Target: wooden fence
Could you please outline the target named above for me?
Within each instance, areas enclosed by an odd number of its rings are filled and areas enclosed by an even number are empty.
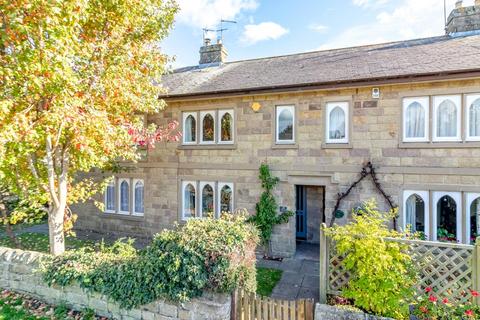
[[[472,297],[467,293],[469,289],[480,291],[480,246],[451,243],[387,238],[385,241],[394,241],[406,244],[409,253],[419,273],[419,280],[417,287],[419,293],[423,293],[426,287],[431,287],[437,296],[447,296],[463,303]],[[337,254],[334,241],[323,233],[324,224],[320,233],[320,295],[319,299],[320,303],[326,303],[327,294],[340,295],[342,289],[348,282],[349,275],[343,264],[343,257]],[[480,303],[478,297],[476,303]]]
[[[314,299],[301,299],[293,301],[267,298],[258,296],[254,293],[248,293],[238,289],[234,294],[232,298],[232,320],[313,320],[314,316]]]

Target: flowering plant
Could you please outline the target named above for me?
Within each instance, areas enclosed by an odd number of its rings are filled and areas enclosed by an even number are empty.
[[[419,297],[413,313],[418,319],[425,320],[430,319],[435,320],[476,319],[480,319],[480,306],[476,305],[473,301],[462,304],[457,302],[453,299],[446,297],[441,298],[434,294],[432,287],[427,287],[423,295]],[[469,292],[465,292],[464,295],[469,295],[472,299],[480,295],[476,290],[469,290]]]

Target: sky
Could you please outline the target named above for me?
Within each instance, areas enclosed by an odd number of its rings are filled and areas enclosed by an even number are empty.
[[[303,52],[427,37],[444,34],[444,0],[177,0],[180,10],[177,15],[174,27],[167,39],[162,42],[162,51],[174,59],[169,65],[173,68],[197,65],[199,58],[199,49],[202,44],[203,28],[217,29],[221,19],[237,21],[235,24],[225,23],[223,27],[229,29],[223,33],[223,42],[228,51],[227,61],[233,61]],[[447,16],[454,7],[456,0],[446,0]],[[474,0],[463,0],[464,6],[473,5]],[[212,39],[216,39],[215,34],[208,34]]]

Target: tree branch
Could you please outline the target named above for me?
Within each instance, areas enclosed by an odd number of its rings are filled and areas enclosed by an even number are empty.
[[[47,170],[48,178],[49,192],[51,196],[51,201],[53,202],[54,206],[58,208],[60,204],[57,194],[55,190],[55,173],[53,159],[52,154],[52,152],[53,154],[51,137],[47,135],[46,140],[46,154]]]

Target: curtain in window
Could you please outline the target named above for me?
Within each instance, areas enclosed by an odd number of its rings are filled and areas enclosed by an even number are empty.
[[[203,134],[203,141],[214,141],[214,119],[212,115],[210,114],[206,114],[203,119],[203,131],[202,136]]]
[[[415,232],[416,230],[416,197],[415,195],[411,195],[407,200],[405,206],[406,204],[406,218],[405,225],[410,227],[410,231]]]
[[[232,190],[229,185],[225,185],[221,190],[220,195],[220,213],[225,212],[229,212],[230,214],[233,210],[232,205]]]
[[[184,134],[185,136],[184,141],[187,142],[195,142],[196,140],[196,123],[195,118],[191,115],[190,115],[186,118],[185,123]]]
[[[232,117],[229,113],[225,113],[222,117],[221,122],[221,141],[232,141]]]
[[[473,200],[470,206],[470,238],[471,236],[470,242],[474,243],[476,239],[476,237],[480,235],[480,198],[476,198],[478,199]]]
[[[337,106],[330,112],[329,119],[329,138],[332,139],[344,139],[345,137],[345,113],[343,109]]]
[[[214,192],[212,187],[208,184],[207,184],[203,187],[202,194],[202,217],[206,217],[213,214],[214,212]]]
[[[188,183],[185,187],[184,192],[184,217],[187,218],[195,217],[196,216],[195,211],[195,189],[193,185]]]
[[[107,187],[106,194],[106,210],[113,211],[115,210],[115,185],[114,181],[111,181]]]
[[[424,108],[419,102],[414,102],[408,106],[406,110],[405,118],[405,122],[406,138],[420,138],[425,137],[425,112]]]
[[[135,213],[144,213],[144,185],[141,181],[137,181],[135,185]]]
[[[120,210],[125,212],[129,212],[129,185],[127,181],[122,181],[121,185],[120,186]]]
[[[278,140],[285,140],[289,141],[293,140],[293,115],[291,111],[287,109],[283,109],[279,115],[278,120]]]
[[[450,100],[445,100],[438,106],[437,115],[437,137],[455,137],[457,134],[457,109],[454,103]]]
[[[476,99],[469,108],[469,135],[472,137],[476,137],[480,136],[480,99]]]

